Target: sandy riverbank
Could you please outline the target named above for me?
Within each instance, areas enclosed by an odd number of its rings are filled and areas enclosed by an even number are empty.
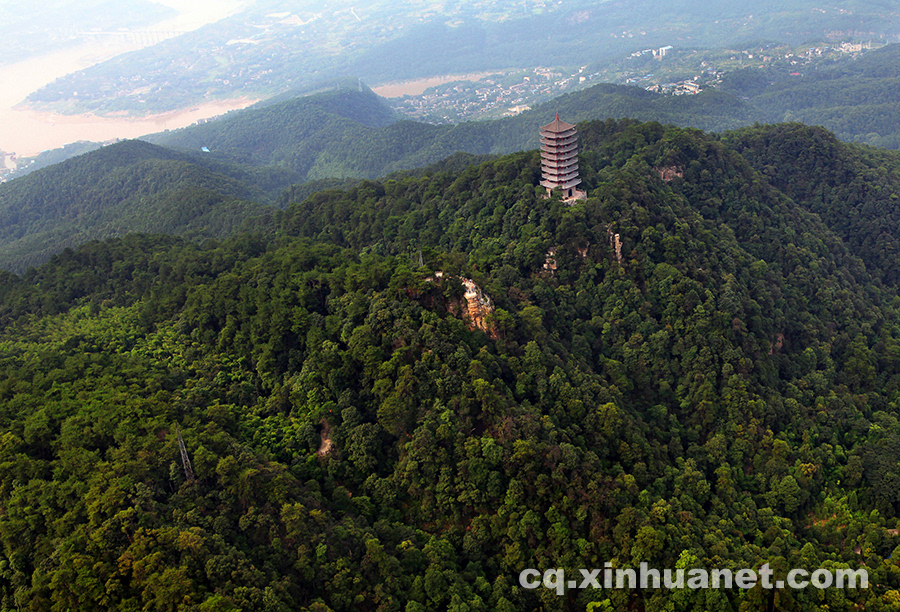
[[[479,73],[475,73],[455,75],[447,75],[407,81],[386,83],[371,89],[378,95],[387,98],[401,97],[405,95],[420,95],[427,89],[444,83],[456,81],[476,81],[484,77],[499,73],[495,72],[483,72]]]
[[[58,115],[14,108],[32,92],[67,74],[83,69],[126,52],[142,48],[148,45],[126,41],[127,37],[111,37],[104,41],[90,42],[74,47],[0,67],[0,150],[16,153],[19,158],[32,156],[44,150],[58,148],[78,140],[104,141],[120,138],[133,138],[164,130],[185,127],[197,121],[249,106],[257,100],[245,97],[212,102],[160,115],[138,118],[109,118],[92,115]],[[178,17],[153,27],[167,30],[188,31],[220,19],[248,4],[248,0],[158,0],[180,11]]]
[[[0,111],[0,123],[3,127],[0,133],[0,150],[15,152],[19,158],[32,156],[42,151],[60,147],[71,142],[86,140],[102,142],[106,140],[135,138],[168,129],[176,129],[188,126],[200,120],[220,115],[232,110],[245,108],[255,103],[257,99],[243,97],[235,99],[208,103],[172,112],[140,118],[107,118],[89,114],[83,115],[62,115],[25,110],[13,111]],[[12,124],[7,117],[14,114]]]

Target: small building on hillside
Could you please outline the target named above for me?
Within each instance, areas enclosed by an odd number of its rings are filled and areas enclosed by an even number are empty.
[[[586,198],[586,193],[577,189],[577,185],[581,183],[579,176],[577,155],[578,143],[577,131],[574,125],[561,121],[557,112],[556,121],[540,128],[542,184],[547,190],[549,196],[554,189],[560,189],[564,201],[572,201]]]

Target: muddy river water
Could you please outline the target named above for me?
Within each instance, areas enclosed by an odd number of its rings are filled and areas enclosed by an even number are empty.
[[[124,42],[123,37],[110,37],[104,41],[87,42],[79,46],[29,59],[12,65],[0,66],[0,150],[22,157],[32,156],[44,150],[56,148],[78,140],[104,141],[120,138],[132,138],[164,130],[184,127],[197,121],[250,105],[257,100],[244,97],[205,104],[160,115],[136,119],[99,117],[92,115],[71,115],[65,116],[16,108],[30,93],[62,76],[111,58],[122,53],[143,48],[145,44]],[[177,17],[152,27],[157,29],[183,32],[192,30],[230,15],[248,4],[248,0],[156,0],[178,11]]]
[[[138,118],[86,115],[62,115],[23,108],[21,103],[32,92],[60,77],[146,45],[124,42],[123,37],[113,37],[105,41],[86,42],[80,46],[35,57],[12,65],[0,66],[0,152],[13,153],[19,158],[31,157],[42,151],[61,147],[66,144],[82,140],[102,142],[119,138],[134,138],[168,129],[185,127],[198,121],[251,105],[258,100],[248,97],[239,97],[206,103],[163,114]],[[180,11],[176,18],[159,27],[178,31],[191,30],[235,12],[247,4],[249,0],[156,0]],[[373,90],[387,98],[419,94],[428,87],[455,80],[476,80],[489,73],[450,75],[382,85]],[[6,156],[0,158],[1,165]]]
[[[26,157],[79,140],[104,141],[120,138],[133,138],[151,133],[188,126],[199,120],[248,106],[257,100],[245,97],[209,103],[164,114],[140,118],[113,118],[90,115],[63,115],[16,108],[29,93],[61,76],[95,63],[95,58],[116,55],[115,51],[100,45],[85,45],[76,52],[72,50],[45,55],[12,65],[0,67],[0,150]]]

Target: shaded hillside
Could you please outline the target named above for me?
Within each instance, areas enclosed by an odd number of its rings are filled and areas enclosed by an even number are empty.
[[[344,140],[359,126],[375,128],[387,126],[398,119],[384,101],[368,89],[361,91],[351,89],[331,91],[293,98],[282,102],[261,104],[242,111],[235,111],[220,119],[200,125],[150,136],[145,139],[154,143],[197,150],[206,147],[217,153],[226,152],[257,165],[273,164],[288,165],[302,169],[305,157],[304,149],[315,151],[320,144]]]
[[[0,283],[0,595],[7,610],[149,609],[350,611],[467,609],[471,611],[559,610],[693,610],[887,612],[900,592],[897,457],[900,446],[900,321],[895,290],[886,291],[826,220],[783,194],[727,143],[698,131],[624,122],[583,123],[586,200],[573,206],[541,196],[537,153],[517,153],[471,167],[320,192],[276,215],[271,236],[246,234],[200,245],[173,238],[130,236],[62,253],[40,268]],[[867,569],[870,588],[784,590],[674,589],[523,589],[517,576],[525,568],[563,568],[568,577],[609,560],[618,568],[757,568],[768,562],[780,580],[788,568]],[[179,435],[192,464],[182,464]]]
[[[749,104],[756,109],[762,122],[799,121],[809,125],[820,125],[835,133],[840,139],[896,149],[900,148],[900,105],[897,94],[900,87],[900,45],[894,44],[864,54],[860,58],[845,61],[808,72],[775,74],[765,70],[746,70],[737,78],[732,79],[732,86],[740,88],[739,83],[757,82],[759,86],[751,92]]]
[[[264,203],[270,202],[296,177],[290,172],[272,169],[242,167],[190,155],[138,141],[129,141],[110,146],[35,172],[0,186],[0,267],[18,270],[45,261],[52,254],[88,241],[139,231],[213,237],[231,234],[248,217],[264,213]]]
[[[739,127],[753,121],[746,105],[733,96],[712,91],[689,99],[661,96],[636,87],[599,85],[583,91],[563,96],[516,117],[493,121],[471,122],[450,126],[438,126],[410,121],[392,122],[385,102],[369,91],[336,91],[299,98],[257,109],[248,109],[217,121],[147,138],[154,143],[197,150],[207,146],[213,155],[251,164],[286,166],[310,180],[337,177],[375,178],[397,170],[426,166],[460,151],[475,154],[499,154],[538,147],[538,126],[546,124],[559,110],[569,122],[625,116],[716,130]]]
[[[415,176],[419,177],[444,172],[459,173],[471,166],[487,161],[495,157],[490,155],[482,155],[478,156],[462,152],[458,152],[438,162],[427,166],[409,170],[397,171],[386,176],[383,180],[399,180]],[[284,208],[295,202],[301,202],[318,192],[333,189],[349,189],[363,180],[356,178],[346,178],[342,179],[321,179],[293,185],[283,191],[276,203],[277,208]]]
[[[873,274],[894,285],[900,284],[900,234],[897,230],[900,225],[900,155],[894,152],[858,147],[841,142],[832,134],[821,128],[794,124],[747,128],[726,134],[724,140],[765,176],[766,180],[812,212],[818,214],[869,267]]]

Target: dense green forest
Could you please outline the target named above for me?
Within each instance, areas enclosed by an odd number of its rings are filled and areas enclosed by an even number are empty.
[[[729,75],[721,90],[707,90],[696,96],[663,96],[632,86],[600,85],[560,97],[513,118],[442,126],[399,120],[384,100],[356,82],[310,96],[273,100],[213,122],[146,138],[165,149],[124,143],[31,173],[0,187],[0,267],[20,271],[43,262],[52,254],[84,242],[137,231],[220,238],[232,234],[247,217],[266,213],[265,205],[284,203],[324,186],[347,186],[357,180],[433,165],[460,151],[481,157],[537,148],[538,128],[558,111],[569,121],[577,122],[615,117],[628,117],[721,132],[763,122],[795,118],[808,124],[821,123],[835,131],[840,139],[894,147],[900,145],[895,96],[900,62],[900,45],[892,45],[799,77],[782,72],[747,69]],[[832,177],[830,198],[842,194],[841,177]],[[877,234],[892,243],[891,226],[879,226]],[[66,151],[45,154],[39,164],[50,162]],[[872,247],[888,260],[897,252]]]
[[[486,611],[545,610],[887,611],[900,603],[900,485],[900,298],[887,235],[870,242],[862,213],[873,205],[886,232],[897,235],[898,156],[838,143],[826,133],[801,126],[758,126],[721,137],[655,123],[605,121],[580,124],[583,178],[590,197],[572,206],[542,196],[536,151],[517,153],[458,169],[452,161],[443,168],[314,193],[225,241],[133,234],[68,250],[20,276],[4,273],[0,285],[0,610]],[[602,568],[606,561],[618,568],[757,568],[768,562],[780,579],[791,568],[867,568],[870,589],[778,590],[527,590],[517,584],[525,568]],[[181,462],[179,435],[192,465]]]
[[[254,165],[276,165],[290,168],[310,180],[339,177],[376,178],[394,171],[425,166],[458,152],[477,154],[501,154],[538,147],[538,127],[549,122],[558,110],[568,121],[629,117],[713,130],[732,129],[752,123],[754,118],[746,104],[730,94],[712,91],[688,99],[663,96],[639,88],[604,84],[560,97],[515,117],[489,121],[468,122],[456,125],[435,125],[398,119],[383,100],[368,89],[339,89],[248,109],[214,122],[146,137],[151,143],[196,151],[206,146],[213,156]]]
[[[900,45],[894,44],[864,54],[858,58],[823,65],[809,72],[798,73],[788,69],[746,69],[727,75],[724,90],[746,97],[761,122],[799,121],[809,125],[820,125],[835,133],[842,140],[895,149],[900,148],[900,105],[896,93],[900,87]]]
[[[866,263],[871,274],[896,286],[900,284],[900,234],[896,231],[900,224],[900,167],[897,153],[873,148],[861,148],[839,142],[834,135],[821,128],[795,124],[748,128],[725,134],[723,139],[766,177],[768,182],[821,217]]]
[[[0,268],[20,271],[46,261],[51,255],[94,239],[101,239],[133,232],[159,232],[199,238],[229,236],[250,217],[264,215],[285,188],[299,179],[298,175],[286,169],[271,167],[258,168],[176,151],[139,141],[126,141],[97,150],[0,185]]]

